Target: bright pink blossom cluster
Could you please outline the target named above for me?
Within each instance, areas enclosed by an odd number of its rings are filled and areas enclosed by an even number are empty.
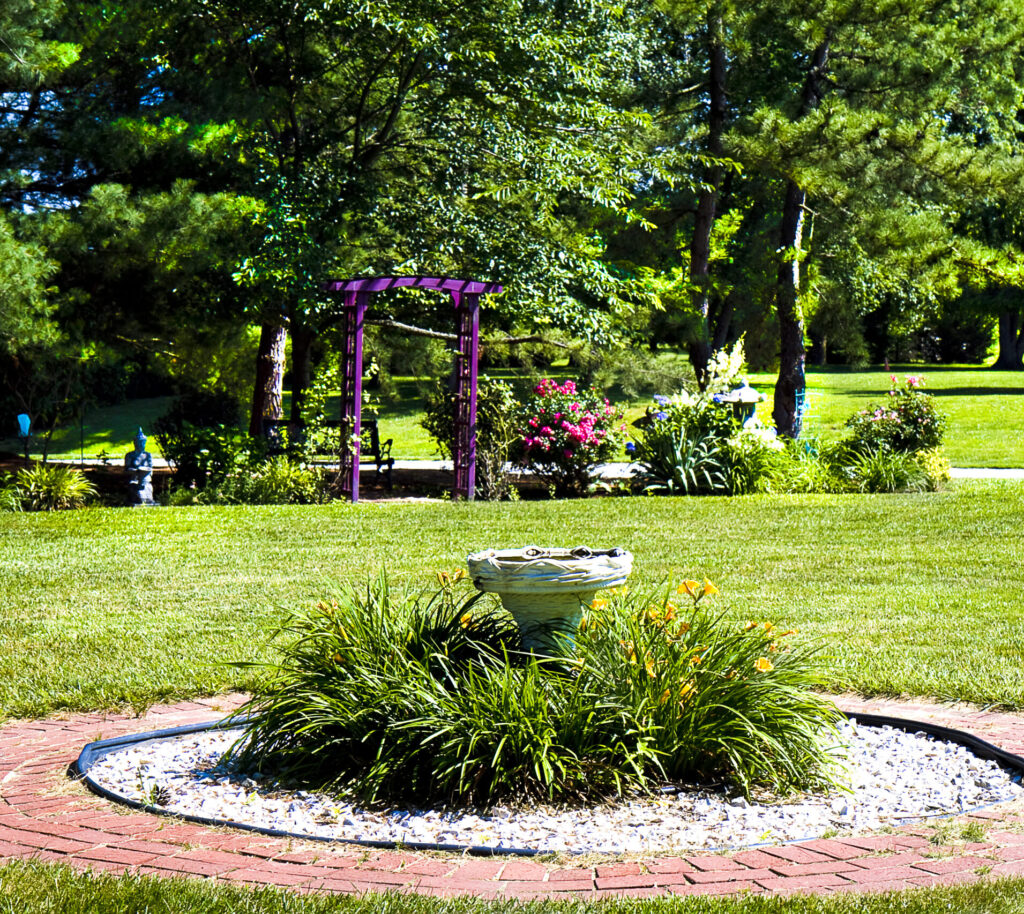
[[[615,446],[615,441],[625,429],[621,414],[607,399],[600,396],[596,390],[580,391],[574,381],[568,380],[560,384],[552,379],[544,379],[534,387],[535,398],[530,407],[522,440],[525,457],[529,460],[557,463],[579,460],[587,464],[601,460],[607,455],[603,452]]]

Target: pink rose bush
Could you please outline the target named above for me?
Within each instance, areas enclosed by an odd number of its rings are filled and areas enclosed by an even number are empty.
[[[886,402],[872,405],[855,413],[845,424],[851,431],[848,443],[852,448],[861,451],[886,451],[892,453],[914,453],[937,448],[942,444],[945,428],[945,418],[935,410],[933,397],[923,392],[924,380],[921,376],[907,376],[902,387],[894,374]]]
[[[595,468],[618,451],[625,436],[624,415],[594,388],[581,391],[573,380],[566,380],[562,384],[550,379],[544,379],[534,388],[533,395],[523,406],[521,462],[553,488],[557,498],[585,495],[592,482]]]

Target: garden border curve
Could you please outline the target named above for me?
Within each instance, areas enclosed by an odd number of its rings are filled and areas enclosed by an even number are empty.
[[[104,798],[130,808],[212,827],[227,827],[279,837],[349,845],[374,849],[394,850],[400,847],[419,852],[452,852],[477,856],[516,856],[527,857],[551,854],[549,849],[535,848],[385,841],[320,836],[269,828],[234,821],[171,812],[160,807],[129,799],[107,789],[89,776],[89,768],[106,755],[125,747],[153,740],[217,729],[234,729],[245,723],[245,717],[150,731],[91,742],[84,747],[71,769],[71,774],[82,779],[91,791]],[[938,739],[964,746],[980,758],[994,761],[1016,772],[1017,780],[1024,780],[1024,757],[1011,753],[965,731],[921,721],[853,711],[844,713],[847,718],[867,726],[888,726],[908,732],[924,732]],[[710,853],[739,851],[769,845],[768,841],[745,845],[711,848]],[[945,818],[972,813],[999,804],[984,805],[929,818]],[[800,844],[815,838],[802,838],[785,844]],[[583,852],[568,852],[568,856],[581,856]],[[906,821],[916,820],[922,817],[908,817]]]
[[[920,822],[896,827],[879,834],[820,839],[720,854],[644,854],[533,858],[390,850],[311,841],[207,826],[119,806],[91,793],[83,783],[66,777],[85,744],[135,733],[200,724],[239,711],[248,696],[232,694],[151,707],[145,714],[114,712],[75,713],[39,720],[9,720],[0,724],[0,861],[28,859],[65,864],[76,869],[158,876],[194,876],[237,885],[266,886],[348,894],[395,891],[447,896],[468,895],[486,899],[597,899],[622,896],[863,892],[970,883],[1024,874],[1024,800],[1014,800],[937,823]],[[913,719],[923,725],[959,729],[1008,753],[1024,756],[1024,715],[912,700],[867,699],[848,694],[834,697],[843,711]]]

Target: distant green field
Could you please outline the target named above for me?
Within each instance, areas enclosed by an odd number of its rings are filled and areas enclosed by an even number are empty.
[[[945,449],[954,467],[1024,467],[1024,373],[995,371],[976,367],[899,365],[888,371],[876,368],[861,370],[834,368],[809,370],[807,377],[811,413],[806,424],[806,434],[830,440],[841,435],[845,420],[856,410],[884,396],[890,385],[890,376],[923,375],[926,390],[938,398],[940,410],[949,417]],[[100,456],[104,451],[118,460],[129,448],[138,426],[149,432],[155,419],[167,408],[169,398],[149,398],[87,412],[82,429],[76,424],[55,434],[50,454],[66,458]],[[379,419],[383,436],[394,440],[394,456],[407,459],[426,459],[438,457],[434,444],[420,425],[423,402],[417,382],[411,378],[395,378],[392,394],[379,400]],[[769,373],[751,373],[748,380],[769,398],[757,410],[766,423],[770,423],[775,376]],[[619,397],[631,419],[638,415],[647,401]],[[10,450],[20,450],[17,439],[6,439],[0,447]],[[156,441],[150,439],[149,450],[159,453]],[[329,402],[329,409],[336,411],[336,399]]]

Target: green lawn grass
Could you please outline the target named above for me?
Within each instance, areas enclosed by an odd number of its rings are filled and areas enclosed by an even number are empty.
[[[0,715],[31,716],[67,709],[119,707],[245,686],[247,677],[224,663],[268,657],[265,638],[293,609],[385,569],[403,587],[433,587],[433,570],[461,567],[468,552],[487,547],[535,543],[626,547],[635,554],[634,583],[655,582],[669,574],[712,578],[723,590],[722,606],[737,619],[771,620],[826,644],[832,688],[854,688],[866,694],[908,693],[1024,708],[1024,624],[1020,571],[1024,564],[1024,483],[963,481],[940,494],[881,496],[757,496],[741,498],[612,498],[557,502],[485,503],[344,503],[321,507],[197,507],[140,511],[100,508],[53,514],[0,514]]]
[[[1024,467],[1024,373],[997,371],[977,367],[901,366],[888,370],[809,369],[807,379],[810,407],[806,433],[819,436],[824,440],[833,440],[841,435],[846,419],[868,403],[881,401],[890,388],[892,375],[897,375],[901,384],[907,375],[921,375],[925,381],[924,390],[936,397],[938,410],[948,417],[945,450],[953,466],[968,467]],[[770,423],[775,375],[751,373],[749,382],[769,397],[757,410]]]
[[[924,375],[927,391],[937,396],[939,409],[949,417],[945,449],[954,467],[1024,467],[1024,373],[998,372],[979,367],[895,366],[890,370],[808,369],[807,381],[812,411],[807,423],[807,434],[831,441],[842,434],[845,419],[868,403],[883,398],[890,385],[890,375]],[[389,392],[375,397],[383,437],[394,439],[393,456],[402,459],[437,459],[437,448],[420,424],[423,407],[421,388],[415,378],[394,378]],[[84,455],[94,457],[105,451],[118,460],[128,451],[138,426],[150,433],[154,420],[168,407],[169,398],[152,398],[96,409],[84,415]],[[80,451],[80,428],[76,424],[55,434],[50,451],[53,456],[76,458]],[[770,425],[775,376],[769,373],[749,374],[750,382],[768,396],[757,412]],[[638,417],[649,400],[624,397],[612,390],[612,396],[626,408],[630,419]],[[20,450],[17,439],[0,440],[0,448]],[[337,413],[337,396],[328,400],[328,412]],[[157,442],[151,437],[148,449],[159,455]],[[509,376],[509,371],[491,372],[495,376]]]
[[[578,901],[488,901],[471,898],[436,898],[406,894],[368,895],[362,896],[301,894],[274,888],[249,888],[196,879],[160,879],[135,875],[80,874],[67,867],[17,862],[0,867],[0,904],[3,910],[23,914],[136,914],[149,911],[164,914],[404,914],[571,914],[580,910]],[[960,914],[1021,914],[1024,910],[1024,879],[1000,879],[970,885],[888,893],[865,892],[828,896],[798,895],[790,897],[754,896],[723,898],[697,896],[607,900],[590,907],[604,914],[861,914],[932,914],[939,911],[956,911]]]

